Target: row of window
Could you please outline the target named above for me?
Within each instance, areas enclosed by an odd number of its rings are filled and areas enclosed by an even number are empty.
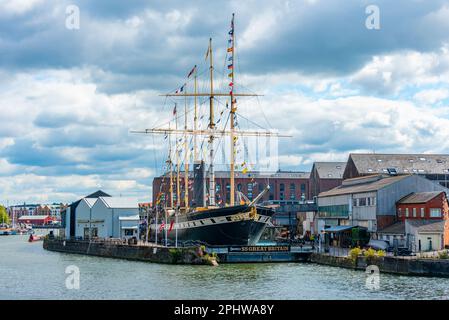
[[[430,208],[430,215],[428,215],[432,218],[441,218],[442,216],[442,212],[441,208]],[[417,209],[417,208],[412,208],[411,213],[409,209],[410,208],[405,208],[405,217],[414,217],[414,218],[418,216]],[[421,207],[423,208],[419,208],[420,209],[419,212],[420,217],[423,218],[425,217],[425,208]],[[398,215],[401,216],[402,216],[402,208],[399,208],[398,211]]]
[[[375,206],[376,204],[376,197],[366,197],[362,198],[354,198],[352,203],[353,207],[358,207]]]

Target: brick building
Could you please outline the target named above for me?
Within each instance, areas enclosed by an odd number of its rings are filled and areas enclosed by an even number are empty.
[[[317,197],[319,193],[327,191],[341,185],[346,164],[346,162],[315,162],[312,167],[310,175],[309,185],[310,195],[310,199]]]
[[[441,191],[436,191],[434,192],[429,192],[413,193],[398,201],[397,208],[398,220],[405,221],[405,219],[448,220],[449,210],[448,200],[445,192]]]
[[[250,200],[257,196],[269,183],[270,191],[260,201],[281,200],[280,201],[310,199],[309,182],[310,173],[306,172],[298,172],[280,171],[273,174],[253,173],[255,172],[247,173],[237,172],[235,176],[235,187],[236,191],[240,191],[247,196]],[[230,202],[230,185],[229,172],[223,171],[215,171],[216,195],[216,203],[220,206]],[[156,203],[157,196],[160,192],[162,201],[169,201],[169,182],[170,180],[168,175],[155,177],[153,181],[153,203]],[[189,205],[192,206],[193,196],[193,174],[189,174]],[[184,175],[180,174],[181,206],[184,206]],[[176,182],[174,177],[173,190],[175,203],[176,201]],[[206,176],[206,185],[208,185],[209,180]]]

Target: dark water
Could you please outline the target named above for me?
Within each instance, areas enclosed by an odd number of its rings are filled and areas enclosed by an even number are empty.
[[[377,291],[368,289],[365,284],[367,274],[363,272],[303,263],[222,265],[218,267],[200,266],[178,266],[154,264],[49,252],[42,249],[42,242],[27,243],[27,236],[0,236],[0,299],[232,299],[449,299],[449,279],[410,277],[380,274],[380,287]],[[76,265],[80,271],[80,290],[66,288],[66,266]]]

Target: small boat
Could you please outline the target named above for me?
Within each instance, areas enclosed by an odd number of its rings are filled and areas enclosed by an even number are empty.
[[[3,228],[1,229],[0,230],[0,235],[10,235],[14,234],[12,229],[10,228]]]
[[[43,240],[43,237],[41,236],[36,235],[32,234],[30,234],[30,238],[29,236],[28,242],[32,242],[41,241]]]

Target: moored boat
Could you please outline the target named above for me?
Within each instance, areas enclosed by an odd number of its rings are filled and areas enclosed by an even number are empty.
[[[41,241],[43,240],[43,237],[38,235],[32,234],[30,234],[30,238],[29,236],[28,242],[32,242]]]

